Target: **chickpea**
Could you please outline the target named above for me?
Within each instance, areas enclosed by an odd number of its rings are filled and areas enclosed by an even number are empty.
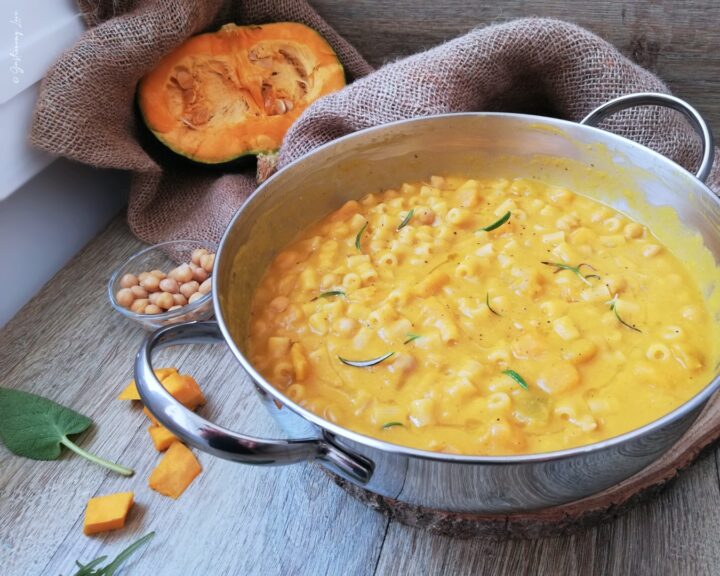
[[[170,278],[165,278],[160,281],[159,286],[160,290],[167,293],[175,294],[179,292],[179,285],[176,279]]]
[[[205,294],[209,293],[212,289],[212,282],[211,278],[207,278],[202,284],[201,283],[198,290],[200,294]]]
[[[191,269],[193,273],[193,280],[194,280],[200,283],[204,282],[209,276],[208,272],[207,272],[201,267],[195,264],[190,264]]]
[[[160,280],[161,280],[167,277],[167,275],[162,271],[158,269],[155,269],[150,272],[150,274],[156,277]]]
[[[179,307],[185,306],[188,302],[186,297],[182,294],[178,293],[179,294],[173,294],[174,305],[177,306],[181,306]]]
[[[191,304],[204,296],[203,294],[199,292],[195,292],[189,298],[187,303]]]
[[[134,286],[138,285],[139,281],[135,275],[129,273],[122,276],[120,283],[121,288],[130,288]]]
[[[155,276],[149,273],[144,279],[140,281],[140,285],[144,288],[149,292],[157,292],[159,289],[159,284],[160,280]]]
[[[158,314],[162,313],[162,312],[161,308],[156,305],[150,304],[145,308],[144,313],[147,314]]]
[[[149,272],[141,272],[137,277],[137,278],[139,282],[140,283],[151,275]]]
[[[159,295],[156,301],[156,305],[161,308],[166,310],[172,307],[174,304],[173,294],[167,292],[163,292],[159,294]]]
[[[184,264],[174,269],[170,272],[170,277],[176,279],[180,284],[185,283],[191,281],[193,276],[192,271],[188,264]]]
[[[202,248],[198,248],[198,249],[193,250],[191,256],[192,263],[199,266],[201,263],[201,257],[209,253],[206,249]]]
[[[196,281],[188,281],[190,282],[183,283],[180,287],[180,293],[184,296],[189,299],[192,295],[198,291],[199,287],[199,283]]]
[[[116,300],[119,305],[125,308],[130,308],[135,299],[135,296],[130,288],[123,288],[116,293]]]
[[[143,298],[148,298],[148,292],[142,287],[138,285],[139,286],[132,286],[130,289],[136,299],[138,298],[145,299]]]
[[[206,272],[211,273],[214,265],[214,261],[215,255],[213,254],[206,254],[201,257],[200,262],[201,266]]]
[[[130,310],[138,314],[143,314],[146,308],[149,304],[149,299],[136,299],[131,305]]]
[[[148,299],[150,304],[157,305],[158,301],[159,296],[160,297],[161,293],[159,292],[154,292],[149,294]]]

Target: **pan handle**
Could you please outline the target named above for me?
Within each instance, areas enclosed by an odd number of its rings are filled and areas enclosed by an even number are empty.
[[[636,106],[646,106],[650,105],[670,108],[683,114],[701,138],[702,144],[702,159],[696,176],[700,181],[705,182],[711,171],[714,157],[714,142],[712,134],[706,122],[697,110],[682,99],[667,94],[657,93],[636,93],[618,97],[609,101],[594,110],[579,122],[594,127],[607,117],[619,111]]]
[[[363,456],[340,448],[326,439],[313,438],[297,439],[265,439],[244,435],[214,424],[186,408],[165,389],[155,375],[152,366],[152,354],[154,350],[173,345],[203,343],[217,344],[225,342],[217,322],[189,322],[165,326],[147,336],[136,355],[134,371],[138,391],[143,403],[160,423],[185,442],[203,451],[228,460],[255,465],[284,465],[317,459],[343,477],[364,484],[370,480],[374,467],[373,462]]]

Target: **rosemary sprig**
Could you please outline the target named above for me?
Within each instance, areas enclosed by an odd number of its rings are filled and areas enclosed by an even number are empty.
[[[405,217],[397,228],[396,231],[398,231],[408,225],[414,214],[414,208],[407,213]]]
[[[421,335],[411,333],[408,333],[407,335],[406,333],[407,339],[402,343],[406,345],[418,339],[421,338]]]
[[[639,333],[642,333],[642,330],[631,324],[625,321],[619,314],[617,308],[618,298],[617,293],[613,298],[613,299],[606,303],[610,305],[610,310],[612,311],[619,322],[630,329]]]
[[[511,369],[506,369],[502,373],[508,376],[517,382],[523,389],[528,390],[529,388],[527,383],[521,375],[515,371]]]
[[[486,304],[488,308],[494,315],[499,316],[503,316],[495,310],[494,310],[490,304],[489,292],[487,292],[486,295]]]
[[[390,352],[380,356],[372,359],[366,360],[350,360],[342,357],[338,355],[338,359],[343,363],[349,366],[356,367],[370,367],[378,364],[389,358],[395,354],[395,352]]]
[[[388,423],[383,424],[382,428],[383,430],[398,426],[403,427],[404,425],[403,423],[399,422],[386,422]]]
[[[543,261],[541,263],[548,266],[552,266],[556,268],[554,273],[556,274],[564,270],[570,271],[576,274],[585,284],[590,285],[592,284],[587,280],[590,278],[600,279],[600,276],[596,274],[590,274],[584,275],[581,270],[582,267],[587,267],[595,272],[596,270],[593,266],[588,263],[581,263],[576,266],[573,266],[562,263]]]
[[[356,236],[355,242],[355,246],[357,250],[361,251],[361,238],[368,225],[368,222],[366,221],[359,231]]]
[[[511,211],[507,211],[503,216],[493,223],[485,227],[480,228],[479,230],[488,231],[486,232],[492,231],[498,228],[504,224],[509,220],[511,216]]]
[[[114,560],[104,567],[98,566],[107,559],[107,556],[102,556],[84,565],[77,561],[78,570],[72,576],[112,576],[119,570],[121,566],[136,550],[144,545],[154,537],[155,532],[150,532],[123,550]]]
[[[311,303],[319,299],[324,298],[328,298],[334,296],[345,296],[345,292],[341,290],[334,290],[330,291],[326,291],[311,299]]]

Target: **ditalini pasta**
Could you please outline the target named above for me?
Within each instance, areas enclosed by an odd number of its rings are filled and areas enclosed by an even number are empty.
[[[673,410],[707,384],[713,375],[714,342],[709,337],[712,319],[700,292],[681,262],[644,226],[602,204],[563,188],[528,179],[470,180],[435,176],[427,183],[410,183],[348,203],[310,228],[278,254],[260,282],[253,301],[249,338],[249,359],[265,378],[299,405],[346,428],[390,442],[433,451],[479,455],[538,453],[590,443],[634,429]]]

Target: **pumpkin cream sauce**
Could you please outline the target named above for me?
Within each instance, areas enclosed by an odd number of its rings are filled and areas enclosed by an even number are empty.
[[[545,452],[591,443],[637,428],[675,409],[709,383],[714,375],[718,346],[717,328],[693,274],[646,227],[603,204],[563,188],[528,179],[470,180],[452,177],[434,177],[428,182],[410,183],[348,203],[313,226],[277,255],[258,287],[253,300],[249,339],[249,359],[268,381],[301,406],[348,429],[397,444],[435,451],[473,455],[506,455]]]

